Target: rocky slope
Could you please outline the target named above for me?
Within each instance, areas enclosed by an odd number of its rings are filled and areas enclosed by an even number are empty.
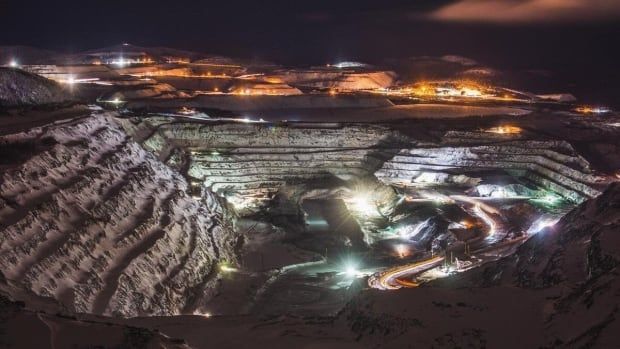
[[[36,105],[58,104],[70,101],[71,97],[60,85],[52,81],[36,75],[28,73],[19,69],[5,68],[0,68],[0,108]]]
[[[3,154],[3,172],[0,187],[0,265],[4,276],[10,284],[41,296],[54,298],[74,311],[125,316],[178,314],[194,311],[203,297],[208,299],[217,281],[217,265],[219,260],[234,260],[233,246],[237,240],[225,222],[219,201],[206,190],[202,198],[194,199],[188,195],[188,184],[182,176],[162,163],[127,136],[110,115],[98,114],[87,118],[2,137],[0,143]]]
[[[364,70],[358,71],[354,70],[325,68],[323,69],[318,68],[313,70],[287,70],[279,71],[269,77],[283,81],[293,86],[309,87],[314,88],[328,88],[347,91],[370,90],[391,87],[395,82],[397,78],[396,73],[389,71],[382,71]]]

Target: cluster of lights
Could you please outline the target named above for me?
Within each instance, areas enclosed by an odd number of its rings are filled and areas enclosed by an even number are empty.
[[[519,134],[522,132],[522,128],[516,126],[506,125],[502,125],[504,126],[499,126],[490,128],[485,130],[485,132],[499,134]]]
[[[575,109],[576,112],[587,115],[598,114],[603,114],[610,113],[611,109],[604,107],[583,106],[580,106]]]
[[[246,88],[242,89],[238,89],[231,92],[229,93],[233,95],[250,96],[278,96],[287,95],[286,93],[280,92],[278,90],[271,88],[273,89],[251,89]],[[219,91],[216,87],[213,91],[217,92]]]
[[[364,64],[359,62],[343,61],[345,62],[341,62],[334,64],[333,67],[335,67],[339,69],[350,68],[361,68],[367,66]],[[328,64],[327,67],[329,67],[333,65]]]
[[[118,57],[120,58],[113,59],[109,62],[110,64],[115,65],[122,68],[127,66],[131,64],[150,64],[155,62],[150,58],[128,59],[122,57]]]
[[[410,95],[424,97],[439,97],[462,98],[474,98],[495,97],[485,91],[488,89],[474,82],[464,81],[455,81],[453,82],[420,82],[410,86],[388,92],[389,93],[403,95]]]

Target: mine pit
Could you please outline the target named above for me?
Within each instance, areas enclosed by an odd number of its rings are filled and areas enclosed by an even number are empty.
[[[445,276],[462,272],[509,255],[530,236],[544,230],[580,202],[597,194],[607,179],[592,172],[586,160],[576,154],[570,144],[534,134],[497,137],[495,133],[477,129],[445,132],[418,140],[398,130],[394,124],[372,124],[341,123],[329,125],[302,123],[195,122],[173,117],[119,118],[100,116],[101,121],[118,125],[115,131],[126,133],[126,141],[139,143],[145,154],[179,171],[191,189],[192,195],[184,198],[213,212],[223,211],[224,226],[232,230],[225,243],[212,240],[214,259],[206,274],[219,276],[211,281],[204,279],[205,297],[194,311],[221,315],[294,313],[302,315],[327,315],[335,313],[356,293],[351,290],[364,286],[381,289],[412,287],[431,281],[427,275],[437,268]],[[153,221],[154,229],[177,223],[171,211]],[[111,304],[122,304],[124,294],[109,295]],[[90,311],[106,312],[106,306],[93,304]],[[153,215],[163,208],[155,201]],[[109,305],[128,315],[133,311]],[[253,295],[244,301],[234,294]],[[167,239],[166,233],[155,238]]]
[[[1,262],[6,275],[36,294],[54,298],[76,311],[127,316],[166,315],[189,312],[221,315],[294,313],[304,316],[325,316],[337,313],[362,287],[386,290],[421,286],[439,276],[448,277],[509,255],[532,235],[543,232],[574,206],[596,195],[609,179],[592,171],[586,159],[578,155],[569,143],[533,133],[499,135],[477,128],[428,133],[419,138],[401,130],[398,123],[250,123],[231,121],[192,121],[182,117],[122,115],[101,111],[90,118],[40,130],[29,139],[29,160],[11,159],[2,184],[4,233]],[[146,270],[162,277],[158,284],[177,284],[165,302],[156,299],[148,280],[134,277]],[[101,271],[95,275],[76,268],[77,260]],[[16,229],[26,232],[31,242],[25,249]],[[30,179],[28,188],[13,180],[21,177]],[[83,246],[98,246],[94,253],[84,254]],[[167,252],[163,247],[172,243],[179,247]],[[60,234],[43,236],[50,229]],[[61,277],[63,282],[53,281],[50,276]],[[11,136],[2,141],[11,145]]]
[[[478,339],[490,334],[489,347],[502,347],[504,335],[514,335],[534,323],[546,332],[580,325],[583,338],[598,338],[598,323],[572,321],[572,314],[599,312],[590,318],[606,321],[615,317],[612,298],[617,296],[618,237],[618,125],[620,116],[608,107],[581,107],[569,93],[537,94],[487,82],[469,81],[460,73],[450,78],[406,81],[389,69],[353,62],[294,69],[273,65],[250,66],[216,57],[151,57],[136,51],[131,57],[108,55],[106,50],[81,57],[95,62],[55,65],[28,64],[0,69],[0,300],[14,320],[25,316],[37,326],[50,329],[43,338],[53,343],[61,326],[105,328],[123,333],[145,333],[177,344],[164,348],[258,347],[307,346],[310,340],[370,348],[391,339],[397,348],[419,343],[421,347],[468,346],[471,328]],[[530,341],[534,348],[582,340],[564,335]],[[447,56],[439,60],[459,65],[462,58]],[[86,339],[73,347],[94,346]]]

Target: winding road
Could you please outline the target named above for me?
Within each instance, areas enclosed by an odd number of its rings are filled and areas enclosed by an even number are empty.
[[[445,256],[434,256],[434,257],[413,263],[399,266],[391,268],[374,275],[369,278],[368,283],[370,287],[383,290],[396,290],[394,289],[417,287],[419,283],[403,280],[404,276],[410,278],[439,265],[445,260]],[[488,229],[485,240],[493,242],[496,241],[495,236],[501,226],[496,217],[501,216],[500,212],[493,207],[475,198],[458,195],[450,196],[452,200],[464,202],[473,206],[471,212],[475,215],[487,225]]]

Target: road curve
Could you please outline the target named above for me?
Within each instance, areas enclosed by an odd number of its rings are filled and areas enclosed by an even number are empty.
[[[369,280],[369,286],[375,288],[385,290],[393,290],[401,288],[405,286],[402,282],[396,280],[404,276],[415,275],[434,267],[438,265],[444,261],[445,257],[441,256],[436,256],[429,259],[414,263],[396,267],[382,272],[376,275],[373,275]]]

